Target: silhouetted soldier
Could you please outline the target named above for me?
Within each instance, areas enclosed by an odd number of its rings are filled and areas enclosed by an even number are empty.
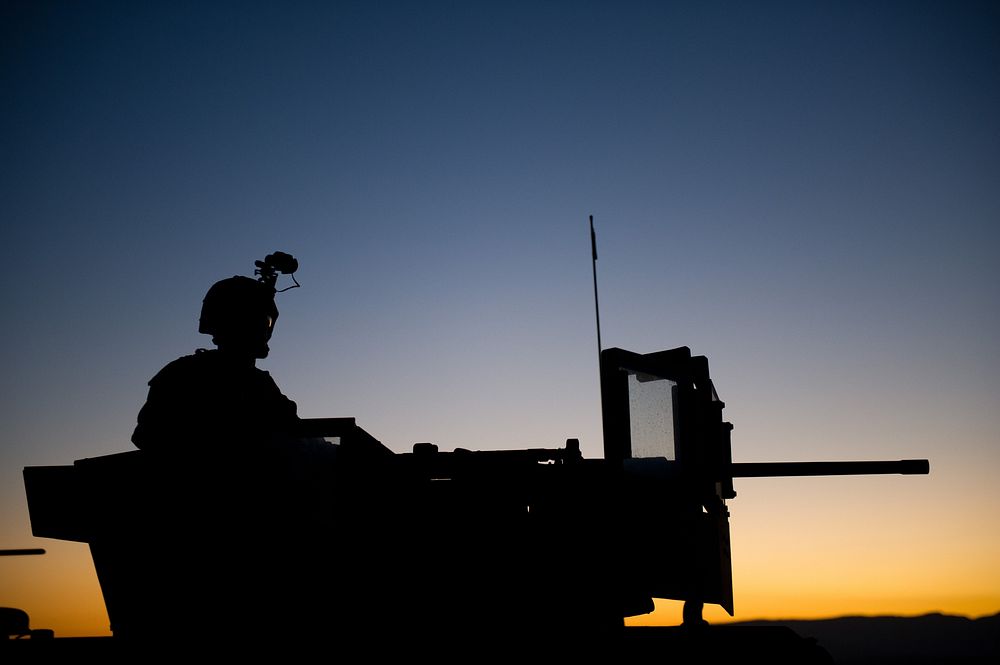
[[[159,453],[195,452],[204,455],[249,452],[247,448],[272,446],[294,435],[297,422],[296,404],[282,393],[268,372],[255,367],[256,360],[268,357],[268,345],[278,313],[274,300],[274,289],[266,283],[242,276],[235,276],[215,283],[204,298],[198,332],[211,335],[216,350],[201,349],[168,364],[150,380],[148,398],[139,413],[132,440],[138,448]]]
[[[201,349],[170,362],[150,380],[147,399],[139,413],[131,441],[154,460],[187,470],[203,469],[210,486],[220,492],[249,488],[257,498],[272,494],[286,510],[294,504],[294,518],[302,520],[319,507],[308,500],[320,497],[340,447],[321,438],[301,438],[296,403],[284,395],[268,372],[256,367],[256,360],[266,358],[278,311],[275,301],[277,272],[292,273],[298,268],[296,259],[279,251],[257,262],[259,279],[237,275],[214,283],[203,300],[198,332],[211,335],[216,350]],[[240,481],[244,487],[231,486]]]
[[[279,252],[258,263],[260,280],[238,275],[215,283],[204,296],[198,332],[211,335],[215,350],[201,349],[170,362],[150,380],[147,400],[139,412],[132,440],[167,483],[169,515],[157,515],[158,523],[181,523],[185,543],[174,542],[172,533],[163,532],[163,538],[177,555],[157,554],[157,563],[166,567],[189,554],[185,549],[197,544],[198,578],[195,584],[209,587],[228,600],[229,615],[212,617],[213,628],[226,635],[247,638],[266,630],[293,631],[308,623],[310,616],[275,616],[289,607],[312,608],[328,595],[324,579],[315,577],[334,525],[331,505],[332,477],[339,447],[322,439],[300,438],[296,403],[284,395],[268,372],[256,367],[256,360],[268,357],[270,340],[278,315],[274,284],[276,272],[293,272],[298,262]],[[288,260],[289,270],[275,269],[270,261],[274,256]]]

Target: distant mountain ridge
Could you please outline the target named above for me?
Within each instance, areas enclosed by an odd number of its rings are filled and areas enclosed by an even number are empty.
[[[1000,614],[974,619],[958,616],[934,613],[913,617],[883,616],[850,616],[820,620],[779,620],[738,622],[730,625],[753,626],[786,626],[802,637],[813,639],[831,655],[837,665],[903,664],[912,665],[975,665],[1000,663]]]

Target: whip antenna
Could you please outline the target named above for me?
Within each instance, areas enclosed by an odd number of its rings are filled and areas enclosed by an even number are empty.
[[[597,340],[599,359],[602,348],[601,340],[600,323],[598,295],[596,265],[597,260],[596,237],[593,222],[593,215],[589,216],[592,253],[593,279],[596,323],[597,331]]]

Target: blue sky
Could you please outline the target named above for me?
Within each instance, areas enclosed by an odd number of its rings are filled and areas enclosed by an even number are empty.
[[[733,506],[735,551],[795,501],[844,517],[842,539],[872,506],[895,505],[920,525],[965,510],[971,523],[924,536],[956,545],[945,554],[907,530],[885,552],[933,551],[934,568],[913,571],[945,595],[949,584],[985,599],[978,606],[940,601],[938,609],[1000,606],[1000,577],[958,582],[941,570],[969,555],[997,559],[1000,543],[984,529],[1000,508],[992,490],[998,454],[1000,287],[1000,9],[990,2],[640,2],[118,3],[6,2],[0,20],[0,248],[8,278],[0,343],[0,493],[4,547],[45,546],[56,550],[30,564],[38,577],[80,551],[30,537],[19,470],[125,450],[149,379],[165,362],[211,342],[196,332],[201,297],[216,279],[252,272],[254,260],[279,249],[299,258],[301,288],[283,293],[271,357],[262,362],[306,417],[349,416],[396,451],[430,440],[445,449],[555,447],[579,437],[589,457],[602,453],[588,215],[595,218],[603,344],[645,353],[682,345],[707,356],[734,431],[735,460],[931,458],[932,474],[926,478],[748,482]]]

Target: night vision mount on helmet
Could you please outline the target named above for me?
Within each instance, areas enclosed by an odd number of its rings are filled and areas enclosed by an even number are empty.
[[[203,301],[199,324],[199,333],[216,335],[223,331],[247,325],[263,316],[270,317],[272,323],[278,318],[278,312],[274,299],[275,294],[300,286],[293,274],[298,268],[298,261],[288,253],[276,252],[268,255],[263,259],[255,261],[257,279],[243,276],[235,276],[218,281],[210,288]],[[292,279],[293,285],[280,290],[276,289],[278,274],[288,274]]]
[[[278,251],[268,255],[262,260],[255,261],[255,274],[260,282],[274,289],[276,293],[285,291],[300,286],[294,276],[298,268],[298,262],[294,257],[284,252]],[[293,285],[279,290],[275,287],[278,273],[290,275],[294,283]]]

